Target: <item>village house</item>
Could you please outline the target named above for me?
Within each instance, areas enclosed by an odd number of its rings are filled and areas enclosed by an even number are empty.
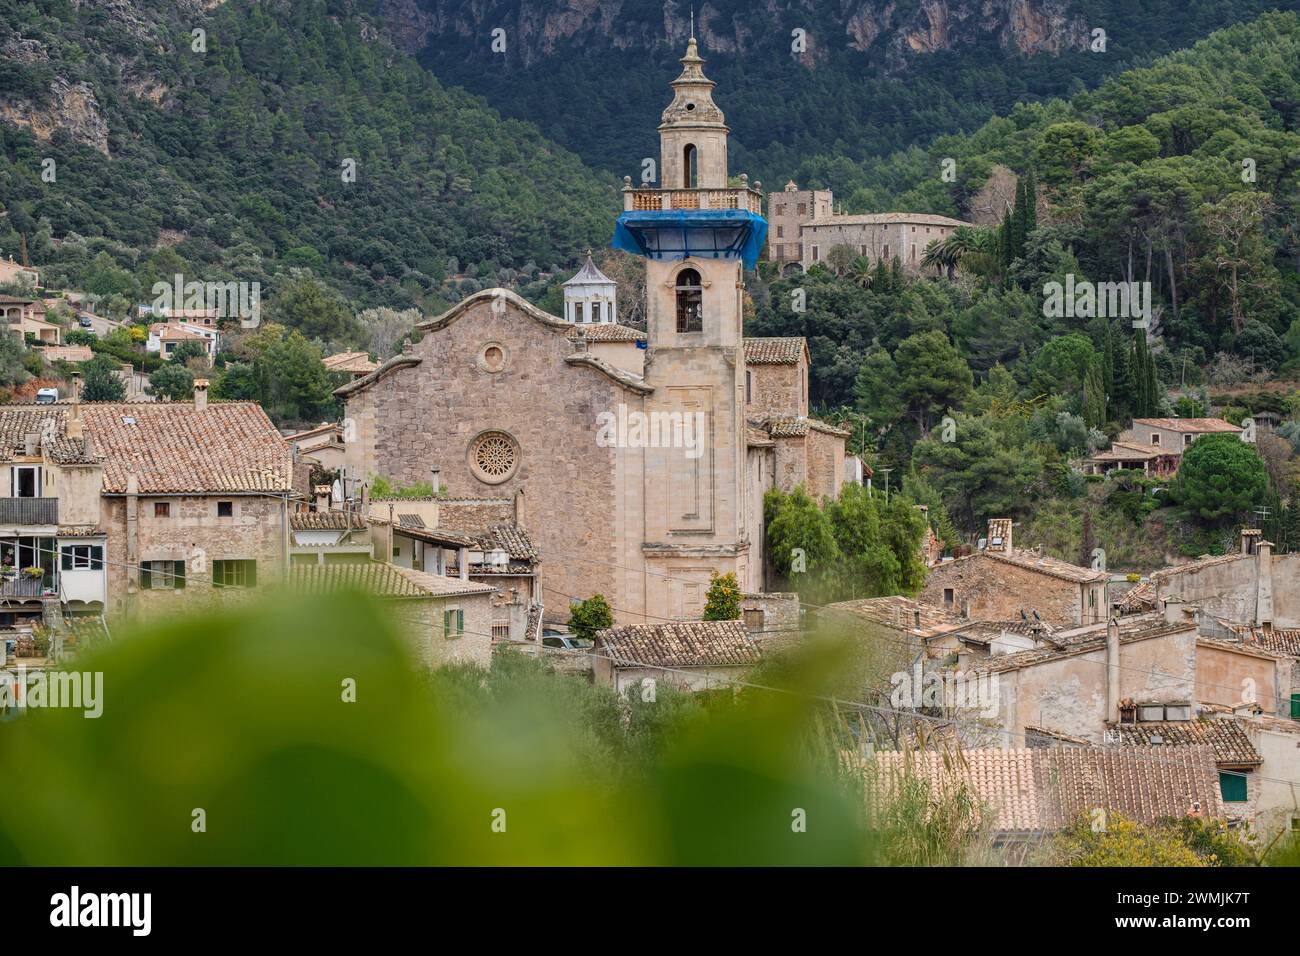
[[[426,667],[435,668],[452,662],[470,662],[489,667],[492,655],[492,637],[490,631],[492,586],[416,571],[377,561],[367,561],[358,563],[296,564],[291,569],[289,585],[292,590],[312,595],[352,591],[363,593],[381,601],[385,618],[396,623],[410,641],[417,660]]]
[[[7,286],[22,286],[35,291],[41,287],[40,274],[38,269],[16,262],[10,255],[0,259],[0,285]]]
[[[325,471],[332,472],[340,470],[345,463],[346,456],[343,438],[344,427],[337,423],[325,422],[313,428],[285,435],[285,440],[291,444],[298,456],[297,460],[308,468],[313,464]]]
[[[1241,532],[1239,551],[1228,555],[1208,557],[1156,571],[1149,578],[1156,607],[1175,600],[1195,609],[1205,617],[1214,617],[1237,623],[1286,629],[1300,626],[1300,553],[1275,555],[1273,544],[1264,540],[1259,529],[1245,529]]]
[[[721,692],[731,694],[737,681],[762,658],[757,644],[740,621],[693,621],[629,625],[598,631],[592,653],[594,679],[622,693],[644,681],[662,682],[688,692]]]
[[[1207,418],[1138,418],[1133,420],[1131,426],[1119,435],[1119,441],[1156,448],[1179,457],[1199,437],[1206,434],[1240,434],[1243,429],[1221,419]]]
[[[147,352],[159,354],[168,359],[183,342],[195,342],[202,345],[210,361],[214,360],[219,346],[220,334],[214,323],[212,326],[200,325],[187,321],[169,321],[150,324],[145,344]]]
[[[1012,519],[991,519],[985,546],[971,554],[943,562],[929,569],[920,600],[975,619],[998,621],[1017,620],[1027,616],[1061,627],[1102,622],[1107,614],[1106,587],[1108,576],[1104,571],[1087,569],[1031,551],[1014,548]]]
[[[62,341],[62,330],[60,326],[46,320],[46,309],[42,300],[4,295],[0,295],[0,316],[7,331],[25,342],[28,338],[42,344],[59,345]]]
[[[1170,478],[1175,474],[1182,453],[1169,448],[1132,441],[1115,440],[1109,449],[1095,453],[1085,460],[1084,472],[1088,474],[1104,474],[1117,469],[1141,470],[1146,477]]]
[[[328,371],[342,373],[355,377],[360,377],[371,373],[379,367],[377,363],[369,359],[368,353],[356,351],[345,351],[324,357],[322,361]]]
[[[368,514],[376,557],[398,566],[492,586],[490,632],[497,641],[536,642],[540,637],[541,610],[545,603],[540,557],[525,526],[522,488],[511,498],[454,498],[437,495],[428,498],[368,499]],[[567,601],[556,602],[561,607],[567,607]]]
[[[196,382],[194,403],[85,403],[77,409],[67,404],[52,407],[80,418],[97,454],[104,456],[99,525],[106,536],[107,611],[114,614],[153,615],[185,608],[206,600],[235,601],[256,585],[283,581],[289,565],[289,504],[294,492],[291,451],[258,404],[249,402],[208,402],[205,382]]]
[[[0,406],[0,629],[28,628],[51,615],[55,609],[68,614],[101,614],[105,605],[107,589],[105,564],[106,536],[100,521],[100,493],[104,458],[85,434],[83,423],[64,405]]]
[[[660,124],[662,189],[624,187],[624,211],[615,226],[615,246],[646,259],[647,329],[643,333],[617,324],[613,301],[602,302],[600,322],[577,322],[577,307],[600,277],[566,287],[572,321],[546,313],[507,289],[485,289],[419,326],[420,341],[336,391],[356,432],[347,445],[347,466],[365,481],[377,476],[403,484],[421,482],[438,467],[450,498],[512,497],[522,488],[529,499],[528,534],[547,570],[547,607],[602,593],[622,623],[658,618],[699,619],[712,575],[735,573],[745,594],[765,591],[761,494],[774,483],[779,448],[788,440],[808,447],[803,467],[806,483],[835,492],[845,467],[843,436],[805,423],[778,428],[776,435],[748,424],[744,389],[747,370],[742,332],[744,271],[754,267],[766,229],[758,184],[729,185],[726,125],[692,41]],[[806,407],[806,382],[791,405]]]

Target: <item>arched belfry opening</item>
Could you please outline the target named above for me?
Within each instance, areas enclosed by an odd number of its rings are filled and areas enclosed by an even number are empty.
[[[703,288],[700,273],[694,269],[688,267],[679,273],[676,280],[676,329],[678,333],[703,332],[702,305]]]
[[[693,144],[687,143],[683,150],[683,179],[682,188],[691,189],[698,187],[698,156],[696,148]]]

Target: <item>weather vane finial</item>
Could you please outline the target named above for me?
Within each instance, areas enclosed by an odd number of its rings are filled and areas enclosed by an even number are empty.
[[[690,38],[693,39],[695,38],[694,27],[694,8],[692,2],[690,9]]]

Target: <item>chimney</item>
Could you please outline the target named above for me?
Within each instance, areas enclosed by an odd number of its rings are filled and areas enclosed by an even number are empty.
[[[1262,530],[1258,529],[1250,529],[1242,528],[1240,535],[1240,553],[1243,555],[1253,554],[1258,543],[1262,538]]]
[[[1008,518],[995,518],[989,520],[987,544],[986,550],[996,552],[1010,553],[1012,549],[1012,520]]]
[[[1117,723],[1120,721],[1120,633],[1118,617],[1112,616],[1108,622],[1106,636],[1107,692],[1107,720]]]
[[[431,487],[433,496],[437,496],[441,490],[441,486],[440,467],[435,465],[430,468],[431,478]]]
[[[194,402],[195,409],[205,409],[207,406],[207,396],[209,380],[200,378],[194,380],[193,390]]]
[[[73,372],[70,381],[70,405],[69,414],[65,424],[65,434],[68,439],[80,439],[84,437],[84,429],[79,413],[80,372]]]
[[[522,488],[516,490],[514,497],[513,518],[513,523],[517,528],[523,526],[525,518],[525,511],[524,492]]]
[[[35,457],[39,452],[41,435],[38,433],[29,433],[24,436],[24,452],[26,457]]]
[[[1255,624],[1259,626],[1271,626],[1273,622],[1273,594],[1271,562],[1273,543],[1265,540],[1259,540],[1255,547],[1256,567],[1256,593]]]

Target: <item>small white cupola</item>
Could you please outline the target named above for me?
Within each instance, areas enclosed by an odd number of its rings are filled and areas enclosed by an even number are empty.
[[[597,268],[589,250],[585,262],[579,272],[563,284],[564,294],[564,319],[574,324],[617,323],[616,302],[616,283]]]

